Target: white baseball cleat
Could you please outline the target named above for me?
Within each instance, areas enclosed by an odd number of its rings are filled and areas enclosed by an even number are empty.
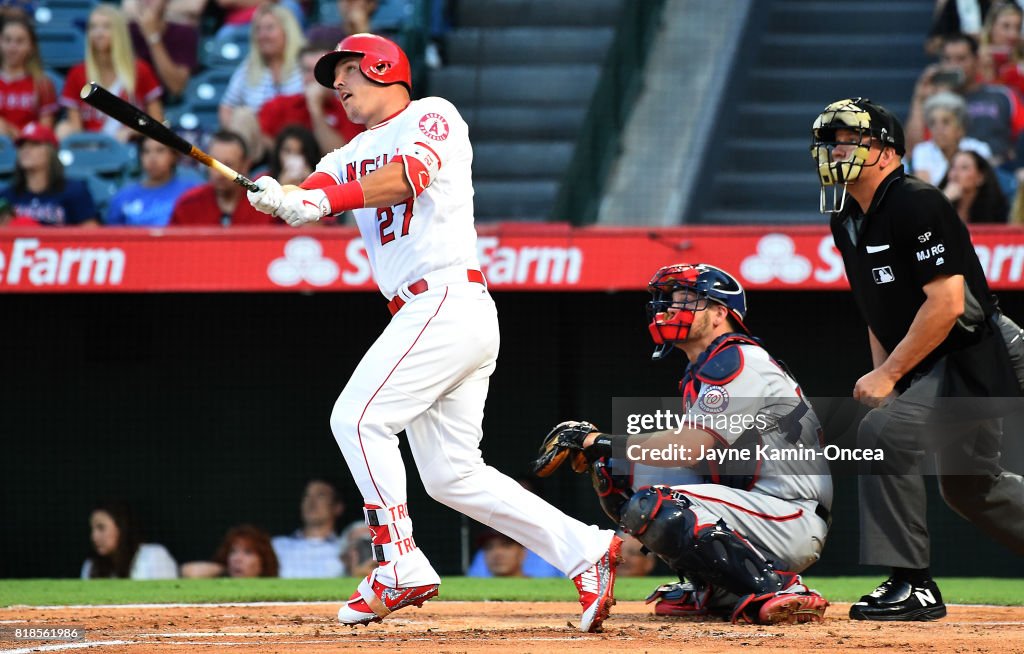
[[[595,563],[572,579],[579,593],[579,600],[583,608],[579,630],[583,632],[596,632],[600,630],[604,621],[609,615],[611,608],[615,603],[614,592],[617,565],[623,561],[620,552],[622,541],[619,537],[613,535],[608,551]]]
[[[371,583],[368,578],[364,578],[351,597],[337,612],[340,623],[353,626],[381,621],[393,612],[410,605],[421,607],[424,602],[438,595],[439,584],[432,584],[402,588],[389,587],[375,580]]]

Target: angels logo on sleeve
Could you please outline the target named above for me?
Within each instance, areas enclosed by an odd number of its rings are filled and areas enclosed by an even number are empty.
[[[449,126],[447,121],[441,114],[431,112],[424,115],[419,122],[419,128],[427,137],[436,141],[442,141],[446,139],[449,133]]]

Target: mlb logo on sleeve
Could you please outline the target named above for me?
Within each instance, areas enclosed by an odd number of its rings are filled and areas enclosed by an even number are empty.
[[[892,270],[890,266],[885,266],[872,269],[872,275],[876,284],[883,284],[892,282],[895,280]]]

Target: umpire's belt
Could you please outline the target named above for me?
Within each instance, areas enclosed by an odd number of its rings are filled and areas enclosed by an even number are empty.
[[[472,269],[449,268],[429,273],[423,278],[404,287],[387,303],[387,308],[393,317],[407,302],[413,296],[418,295],[433,287],[445,286],[450,283],[465,281],[477,283],[486,286],[485,278],[481,271]],[[408,294],[408,299],[401,297]]]

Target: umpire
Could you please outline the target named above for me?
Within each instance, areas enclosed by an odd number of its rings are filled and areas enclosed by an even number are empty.
[[[930,573],[925,484],[920,470],[927,453],[934,453],[943,499],[956,511],[1016,553],[1024,553],[1024,478],[1004,471],[999,464],[1002,422],[995,412],[976,409],[996,402],[976,399],[1017,397],[1020,393],[1007,345],[1012,339],[1015,358],[1021,354],[1020,328],[999,313],[965,226],[939,190],[904,173],[901,157],[906,153],[902,126],[887,109],[864,98],[839,100],[826,107],[813,123],[811,153],[816,162],[821,186],[820,211],[831,215],[830,225],[857,305],[867,324],[873,370],[857,380],[852,396],[872,408],[858,429],[858,446],[883,448],[885,465],[859,477],[861,564],[892,567],[891,577],[851,607],[850,618],[893,621],[938,619],[946,615],[946,607]],[[955,397],[976,398],[959,404]]]

